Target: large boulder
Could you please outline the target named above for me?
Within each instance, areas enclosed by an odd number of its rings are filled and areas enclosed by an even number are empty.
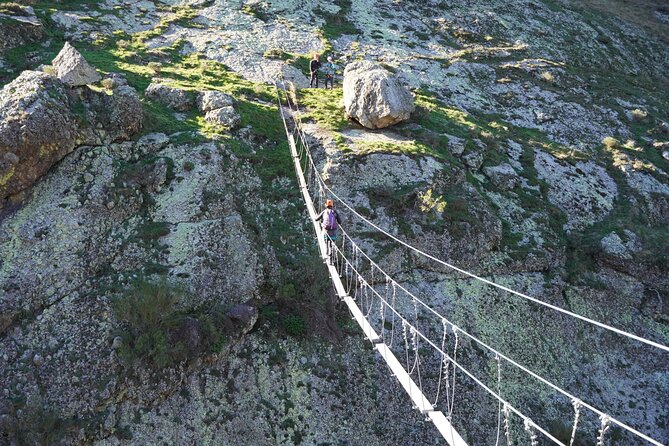
[[[82,97],[85,104],[87,121],[91,124],[90,128],[83,130],[95,133],[100,141],[104,143],[121,140],[126,140],[141,130],[143,124],[144,112],[140,98],[135,88],[123,83],[116,83],[113,89],[104,94],[87,88],[82,90]],[[95,145],[94,141],[85,141],[86,144]]]
[[[32,7],[27,6],[23,7],[13,3],[0,4],[0,50],[13,48],[30,43],[36,42],[42,39],[44,35],[44,30],[42,24],[37,18]]]
[[[150,99],[160,103],[176,111],[186,111],[192,108],[194,104],[194,99],[189,92],[183,89],[169,86],[163,84],[152,82],[145,91],[145,96]]]
[[[61,159],[75,148],[77,135],[77,120],[69,106],[69,99],[65,86],[55,77],[41,72],[25,71],[0,91],[0,201],[25,189],[46,173],[52,165]]]
[[[81,86],[94,83],[102,80],[100,75],[68,41],[64,46],[56,57],[52,62],[53,67],[56,72],[56,76],[65,84],[72,87]]]
[[[343,91],[345,109],[348,116],[356,120],[365,127],[372,129],[384,128],[408,119],[415,108],[412,96],[409,91],[400,84],[394,75],[379,65],[369,61],[358,61],[347,65],[344,72]]]

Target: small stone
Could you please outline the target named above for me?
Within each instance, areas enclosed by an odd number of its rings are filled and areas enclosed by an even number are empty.
[[[99,395],[102,400],[108,400],[111,395],[109,389],[105,388],[105,389],[101,391]]]
[[[467,166],[476,170],[480,168],[482,164],[484,159],[483,152],[475,151],[464,155],[462,159]]]
[[[119,349],[122,346],[123,342],[121,337],[118,336],[114,338],[112,344],[112,348],[115,350]]]
[[[91,173],[87,172],[84,175],[84,181],[87,183],[89,183],[93,181],[94,179],[94,177]]]
[[[48,346],[51,351],[53,351],[57,349],[59,345],[58,341],[54,338],[50,338],[48,342]]]
[[[41,355],[37,354],[33,356],[33,363],[38,367],[42,366],[44,363],[44,359]]]
[[[662,154],[663,158],[667,160],[669,160],[669,151],[663,151]]]
[[[137,142],[137,146],[139,149],[149,153],[153,153],[158,151],[166,147],[169,142],[169,137],[163,133],[152,133],[142,136]]]
[[[465,140],[461,138],[450,135],[445,135],[448,139],[448,146],[450,151],[454,154],[458,156],[462,155],[465,149]]]
[[[112,201],[111,201],[106,204],[107,209],[111,210],[112,209],[115,207],[115,203]]]

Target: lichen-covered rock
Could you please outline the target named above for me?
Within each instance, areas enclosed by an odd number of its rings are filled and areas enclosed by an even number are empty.
[[[505,190],[510,190],[517,186],[520,180],[518,175],[510,164],[499,164],[501,165],[484,167],[483,171],[493,184],[499,188]]]
[[[415,108],[413,98],[407,89],[401,85],[391,73],[379,65],[369,61],[358,61],[347,65],[344,74],[343,88],[344,104],[347,115],[366,127],[372,129],[384,128],[408,119]]]
[[[173,87],[158,83],[151,83],[144,92],[145,96],[168,107],[177,111],[186,111],[192,108],[194,104],[194,100],[191,94],[184,89]]]
[[[199,94],[197,99],[198,107],[200,111],[205,113],[220,108],[233,106],[234,102],[233,98],[229,95],[221,92],[215,91],[204,91]]]
[[[619,261],[632,259],[632,255],[641,249],[637,235],[631,231],[627,230],[624,230],[625,241],[615,232],[610,233],[603,237],[600,243],[604,254],[611,259]]]
[[[52,62],[52,66],[56,72],[56,76],[65,84],[72,87],[81,86],[97,82],[101,79],[100,75],[69,42],[66,42],[60,52]]]
[[[120,140],[126,140],[141,130],[144,119],[144,112],[141,101],[137,92],[134,88],[128,85],[120,85],[111,91],[111,95],[104,93],[97,93],[97,97],[94,121],[97,127],[101,127],[106,136],[105,141],[110,142]]]
[[[147,153],[154,153],[164,148],[169,142],[169,138],[166,134],[162,133],[151,133],[141,137],[137,142],[137,146],[142,152]]]
[[[567,214],[567,222],[563,228],[568,231],[584,228],[602,220],[613,209],[613,202],[618,194],[617,185],[604,169],[593,162],[578,162],[573,165],[560,162],[553,156],[545,152],[537,150],[535,154],[535,167],[540,178],[546,181],[549,185],[548,199]]]
[[[77,121],[69,106],[69,99],[64,85],[55,77],[41,72],[25,71],[16,79],[4,87],[0,93],[0,201],[29,187],[47,172],[51,166],[75,148],[77,135]]]
[[[22,7],[15,4],[5,6],[5,12],[0,12],[0,50],[13,48],[31,43],[36,42],[42,39],[44,35],[43,25],[37,18],[32,7]]]
[[[237,128],[241,122],[241,117],[232,106],[228,106],[209,111],[206,113],[205,118],[210,123],[217,125],[221,125],[231,129]]]

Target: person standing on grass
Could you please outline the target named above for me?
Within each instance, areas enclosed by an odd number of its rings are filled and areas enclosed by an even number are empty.
[[[334,255],[333,243],[335,243],[337,239],[337,231],[338,227],[341,223],[340,217],[334,208],[334,204],[332,199],[326,199],[326,209],[317,216],[315,220],[321,223],[322,228],[324,232],[324,236],[327,246],[327,254],[329,262],[332,263]]]
[[[318,70],[320,69],[321,65],[319,61],[319,55],[316,53],[314,53],[314,57],[310,62],[310,70],[311,76],[310,83],[310,87],[313,87],[315,82],[315,87],[318,88]]]
[[[325,64],[325,69],[324,69],[326,77],[325,78],[325,89],[329,88],[328,87],[328,81],[330,84],[330,88],[333,89],[334,87],[334,79],[335,75],[336,67],[331,56],[328,56],[327,61]]]

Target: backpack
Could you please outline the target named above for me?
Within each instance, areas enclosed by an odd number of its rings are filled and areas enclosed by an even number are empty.
[[[337,229],[337,225],[336,212],[332,209],[328,209],[324,220],[325,222],[325,229],[328,231],[333,231]]]

